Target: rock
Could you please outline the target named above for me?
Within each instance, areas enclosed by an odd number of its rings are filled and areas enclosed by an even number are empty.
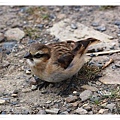
[[[51,108],[53,109],[46,109],[45,112],[51,114],[58,114],[60,110],[56,108]]]
[[[40,111],[36,114],[46,114],[45,110],[38,110]]]
[[[6,102],[6,100],[2,99],[0,99],[0,105],[4,105]]]
[[[65,111],[60,114],[63,115],[69,114],[68,111]]]
[[[106,27],[104,26],[100,26],[95,29],[102,32],[105,31],[106,31]]]
[[[60,22],[54,24],[53,27],[52,27],[49,29],[46,30],[49,31],[51,35],[54,35],[62,41],[64,41],[68,39],[74,39],[74,41],[78,41],[78,39],[80,40],[84,38],[84,39],[89,37],[93,37],[102,41],[103,42],[110,42],[111,40],[110,41],[111,36],[105,34],[95,30],[92,28],[88,27],[83,24],[79,23],[76,23],[77,29],[73,30],[73,32],[71,32],[71,25],[70,27],[71,23],[71,20],[69,19],[63,19],[65,20],[61,20]],[[73,23],[75,23],[74,20]]]
[[[117,36],[120,37],[120,33],[118,33]]]
[[[28,75],[32,74],[31,73],[31,70],[28,70],[27,68],[26,73]]]
[[[99,25],[99,24],[95,22],[94,21],[91,25],[94,27],[100,26]]]
[[[6,54],[8,54],[12,52],[14,48],[17,44],[17,42],[15,41],[11,42],[4,42],[2,45],[2,49],[6,51]]]
[[[79,92],[75,91],[73,91],[73,95],[79,96],[81,94]]]
[[[50,19],[56,19],[56,15],[55,14],[51,14],[49,15]]]
[[[120,21],[118,20],[117,20],[113,23],[118,26],[120,25]]]
[[[93,93],[89,90],[84,90],[86,91],[83,91],[80,95],[81,100],[84,101],[88,99],[89,99],[92,94]]]
[[[49,100],[46,102],[44,103],[49,104],[53,102]]]
[[[11,93],[11,97],[18,97],[18,94],[13,93],[12,95]]]
[[[79,108],[75,110],[75,113],[82,115],[84,115],[88,113],[87,110],[86,110],[82,108]]]
[[[22,89],[23,94],[24,93],[31,92],[31,89],[29,88],[25,88],[27,89]]]
[[[5,37],[4,38],[4,34],[2,33],[0,33],[0,42],[3,42]]]
[[[83,85],[82,87],[81,85],[81,88],[86,89],[92,91],[97,91],[99,90],[95,87],[87,85]]]
[[[100,109],[98,113],[99,114],[108,114],[109,110],[107,109]]]
[[[66,98],[66,102],[69,103],[74,102],[79,98],[76,96],[70,96]]]
[[[77,107],[79,103],[77,102],[73,102],[75,103],[71,103],[73,107]]]
[[[62,19],[66,17],[66,15],[64,14],[59,14],[58,13],[57,18],[61,20]]]
[[[111,110],[111,111],[115,108],[115,104],[113,103],[109,104],[107,104],[105,108],[107,108]]]
[[[78,28],[76,24],[71,24],[71,28],[73,29],[77,29]]]
[[[37,85],[32,85],[31,88],[31,90],[36,90],[37,89]]]
[[[24,31],[23,31],[18,28],[14,28],[10,29],[5,32],[5,36],[7,39],[8,40],[18,40],[22,39],[25,35]]]
[[[42,30],[44,28],[44,24],[39,24],[36,26]]]

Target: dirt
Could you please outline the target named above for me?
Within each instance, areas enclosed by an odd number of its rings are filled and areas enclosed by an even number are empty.
[[[110,49],[120,49],[120,25],[119,25],[120,20],[119,16],[120,6],[113,7],[93,6],[0,6],[0,32],[5,35],[5,32],[11,28],[18,28],[25,32],[25,36],[20,40],[16,40],[15,39],[17,47],[11,51],[3,50],[2,46],[7,42],[11,42],[15,40],[10,40],[5,37],[0,43],[0,61],[1,59],[0,68],[0,100],[5,100],[0,102],[0,114],[120,114],[120,87],[118,81],[116,83],[112,82],[112,84],[105,84],[98,79],[107,75],[111,75],[107,79],[115,80],[119,78],[120,66],[119,62],[119,58],[120,54],[116,53],[94,57],[93,56],[92,60],[85,64],[73,82],[70,89],[66,95],[58,95],[58,93],[66,88],[70,81],[68,79],[64,82],[57,83],[54,85],[50,84],[47,88],[43,88],[40,90],[32,90],[30,84],[30,80],[34,78],[32,76],[30,73],[26,74],[29,69],[25,59],[23,58],[28,49],[29,45],[34,41],[38,41],[42,43],[57,42],[61,40],[55,36],[50,34],[47,30],[53,26],[56,23],[66,18],[69,18],[77,23],[81,23],[88,27],[92,27],[96,30],[111,36],[113,37],[113,42],[117,39],[117,44]],[[87,85],[95,87],[99,91],[92,91],[92,95],[86,101],[81,101],[80,95],[85,89],[82,88],[83,85]],[[103,70],[102,70],[100,65],[104,65],[110,58],[114,59],[114,63],[111,64]],[[72,96],[77,96],[77,99],[73,100],[72,103],[67,103],[65,99],[69,96],[74,97]],[[85,113],[81,113],[78,108],[82,108]],[[105,29],[98,29],[99,26],[105,27]],[[110,103],[112,104],[112,108],[108,107]],[[93,23],[99,24],[94,26]],[[55,108],[54,111],[50,109]],[[102,113],[101,109],[104,109]],[[107,112],[103,112],[106,110],[107,108]],[[117,24],[116,21],[119,21]]]

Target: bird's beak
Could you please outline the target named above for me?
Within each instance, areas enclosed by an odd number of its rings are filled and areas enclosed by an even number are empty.
[[[29,53],[25,53],[27,54],[23,57],[25,58],[30,59],[33,57],[31,53],[27,52]]]

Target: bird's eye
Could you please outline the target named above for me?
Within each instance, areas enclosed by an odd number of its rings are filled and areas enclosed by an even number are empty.
[[[38,53],[34,55],[34,58],[38,58],[42,57],[42,54]]]

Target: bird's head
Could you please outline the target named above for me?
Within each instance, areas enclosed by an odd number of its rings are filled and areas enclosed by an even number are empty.
[[[29,50],[24,57],[24,58],[28,59],[28,63],[32,65],[34,65],[32,64],[36,65],[49,59],[50,57],[50,48],[47,46],[43,44],[39,43],[33,43],[33,45],[32,43],[29,49]]]

